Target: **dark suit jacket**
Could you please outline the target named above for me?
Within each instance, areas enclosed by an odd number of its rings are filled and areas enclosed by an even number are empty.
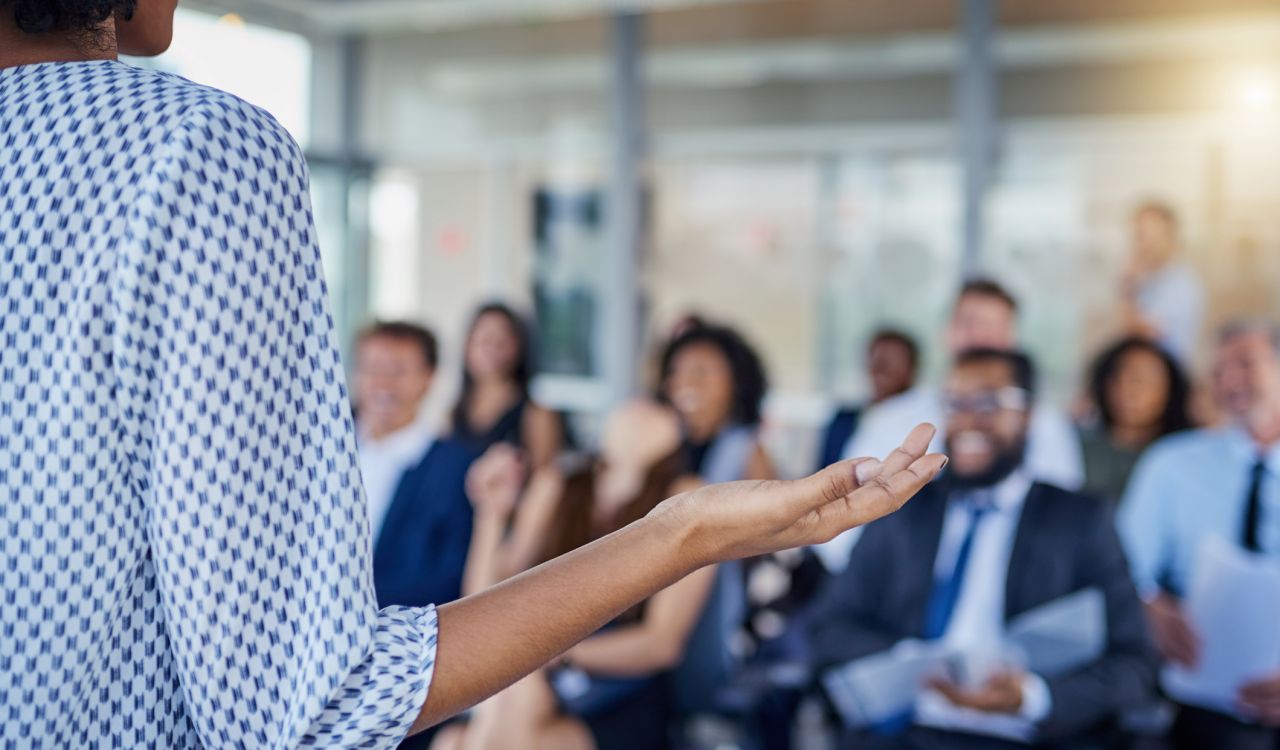
[[[815,471],[820,471],[830,465],[842,460],[844,450],[849,439],[857,429],[863,412],[863,407],[842,407],[835,413],[824,432],[818,463]]]
[[[1059,741],[1082,733],[1115,718],[1120,711],[1146,700],[1154,690],[1156,667],[1142,608],[1113,524],[1109,506],[1101,501],[1037,482],[1028,493],[1015,536],[1005,586],[1005,620],[1070,593],[1095,586],[1104,593],[1107,612],[1108,642],[1104,657],[1073,673],[1047,680],[1053,701],[1050,715],[1038,726],[1041,741]],[[933,571],[947,507],[947,493],[943,485],[935,481],[897,513],[869,526],[853,551],[847,570],[824,591],[812,629],[813,647],[820,668],[887,649],[904,638],[919,638],[923,632],[926,606],[933,590]]]
[[[472,508],[465,492],[465,475],[475,456],[472,450],[455,441],[441,438],[433,444],[421,461],[402,476],[374,546],[373,567],[375,589],[379,606],[399,605],[417,607],[448,602],[458,598],[472,530]]]

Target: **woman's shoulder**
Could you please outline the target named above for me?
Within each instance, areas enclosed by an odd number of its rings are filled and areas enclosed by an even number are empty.
[[[111,69],[106,88],[109,92],[129,91],[125,114],[157,131],[158,135],[170,144],[191,143],[218,147],[207,151],[194,148],[188,159],[222,160],[229,154],[248,159],[256,165],[267,159],[303,163],[302,151],[287,130],[266,110],[226,91],[192,81],[173,73],[142,68],[120,63]]]

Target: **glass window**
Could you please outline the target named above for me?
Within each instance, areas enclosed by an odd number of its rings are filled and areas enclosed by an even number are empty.
[[[309,42],[301,35],[246,23],[236,14],[217,16],[180,8],[175,15],[174,42],[165,54],[148,60],[129,60],[132,64],[148,66],[175,73],[193,81],[227,91],[270,112],[304,148],[309,144],[312,52]]]

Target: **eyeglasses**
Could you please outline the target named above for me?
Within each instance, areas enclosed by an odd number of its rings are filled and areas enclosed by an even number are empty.
[[[991,416],[1002,410],[1026,412],[1031,404],[1030,392],[1020,387],[1010,386],[996,390],[973,394],[947,394],[944,405],[948,415],[961,414],[969,414],[981,416]]]

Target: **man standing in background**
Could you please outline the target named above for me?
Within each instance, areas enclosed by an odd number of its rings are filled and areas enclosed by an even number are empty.
[[[1122,317],[1125,334],[1142,336],[1159,342],[1185,366],[1189,366],[1193,358],[1204,314],[1204,292],[1202,283],[1189,263],[1180,258],[1180,233],[1177,215],[1169,205],[1152,200],[1138,206],[1132,216],[1132,243],[1128,266],[1123,277],[1122,300]]]

